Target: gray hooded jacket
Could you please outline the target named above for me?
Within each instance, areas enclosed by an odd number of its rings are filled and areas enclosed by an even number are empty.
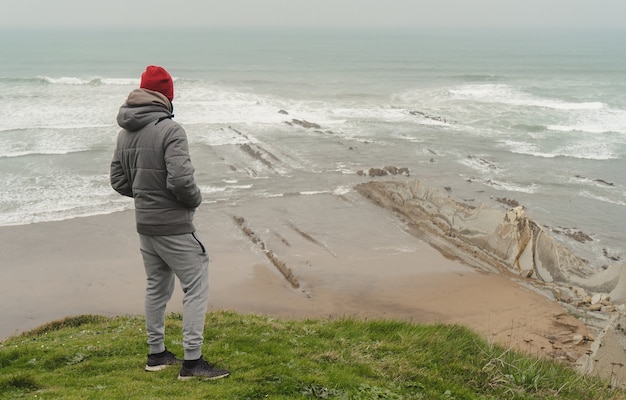
[[[116,147],[110,169],[110,177],[112,188],[122,195],[134,198],[137,231],[142,234],[158,236],[163,235],[174,235],[194,232],[193,217],[195,210],[202,201],[201,193],[194,180],[194,170],[190,159],[186,134],[183,128],[171,119],[173,117],[171,103],[161,93],[145,89],[136,89],[130,93],[126,102],[120,108],[116,121],[122,129],[118,134]]]

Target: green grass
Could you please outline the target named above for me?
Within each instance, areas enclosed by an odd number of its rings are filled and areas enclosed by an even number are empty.
[[[143,370],[147,352],[143,317],[108,318],[88,315],[57,321],[0,343],[0,398],[81,399],[380,399],[624,399],[624,392],[613,389],[604,381],[579,375],[565,365],[516,353],[488,343],[464,327],[440,325],[418,325],[405,322],[376,320],[365,321],[352,319],[292,321],[226,312],[207,314],[204,354],[206,358],[232,373],[231,377],[217,381],[177,381],[178,367],[170,367],[164,371],[148,373]],[[167,317],[167,348],[177,354],[182,355],[180,314]]]

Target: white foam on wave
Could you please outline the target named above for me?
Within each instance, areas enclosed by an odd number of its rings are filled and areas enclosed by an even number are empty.
[[[622,200],[624,195],[619,199],[610,198],[605,196],[598,195],[590,192],[586,190],[581,190],[579,193],[580,196],[591,199],[596,200],[603,202],[622,206],[626,206],[626,201]]]
[[[135,78],[99,78],[100,83],[104,84],[105,85],[118,85],[131,86],[129,85],[137,86],[140,84],[140,80]]]
[[[68,173],[68,171],[48,171],[46,175],[34,176],[28,176],[3,173],[2,179],[12,190],[0,193],[0,225],[21,225],[46,221],[54,221],[86,216],[106,214],[127,209],[132,207],[132,200],[118,195],[111,188],[109,184],[108,175],[87,176]]]
[[[35,155],[65,155],[80,152],[87,151],[91,149],[87,148],[68,150],[47,150],[25,151],[7,151],[0,148],[0,158],[15,158],[28,156]]]
[[[91,206],[83,206],[74,208],[70,210],[64,210],[56,211],[54,210],[38,212],[25,211],[21,212],[13,212],[9,214],[0,213],[0,226],[10,226],[25,225],[42,222],[61,221],[76,218],[88,217],[100,215],[105,215],[127,210],[132,208],[130,204],[120,204],[113,206],[108,203],[104,203],[101,208],[95,208]]]
[[[594,189],[599,189],[605,192],[610,192],[614,193],[620,190],[620,185],[613,182],[609,182],[602,179],[592,179],[584,177],[585,176],[576,175],[568,178],[568,183],[573,184],[577,184],[577,186],[584,185],[587,187],[591,187]],[[618,196],[626,199],[626,193],[619,193]]]
[[[602,142],[598,140],[590,139],[585,140],[580,140],[564,145],[553,152],[561,156],[592,160],[609,160],[618,158],[613,145],[609,143]]]
[[[313,191],[303,191],[299,192],[299,194],[304,195],[313,195],[324,194],[328,194],[332,192],[328,190],[315,190]]]
[[[111,137],[108,130],[93,126],[92,127],[76,129],[63,127],[63,128],[22,129],[3,131],[0,137],[0,158],[14,158],[33,155],[64,155],[88,151],[103,144],[107,144],[111,143]]]
[[[540,151],[537,143],[532,143],[519,141],[509,140],[504,140],[500,142],[500,146],[506,148],[511,152],[517,154],[529,155],[537,157],[548,158],[552,158],[557,156],[555,155]]]
[[[488,103],[499,103],[517,106],[538,107],[562,110],[598,110],[604,108],[606,105],[600,102],[569,102],[557,99],[541,98],[522,91],[506,84],[470,84],[448,90],[454,99],[461,100],[470,100]]]
[[[243,185],[230,185],[229,184],[228,189],[250,189],[255,185],[251,184],[245,184]]]
[[[227,188],[226,186],[219,187],[215,186],[199,185],[199,189],[200,189],[202,193],[210,194],[219,193],[225,192]]]
[[[295,100],[277,95],[261,94],[242,89],[213,84],[205,81],[182,80],[177,88],[175,107],[176,120],[188,126],[207,124],[211,125],[258,124],[274,127],[278,124],[290,123],[292,119],[306,120],[321,125],[323,130],[340,131],[347,123],[366,124],[373,122],[409,122],[427,125],[439,125],[443,122],[410,114],[407,110],[376,104],[358,103],[350,104],[329,102],[317,100]],[[124,86],[138,86],[139,79],[119,78],[43,77],[51,85],[62,85],[66,88],[43,87],[34,104],[31,97],[32,87],[22,87],[8,100],[10,119],[0,122],[0,129],[37,128],[77,128],[108,124],[115,126],[115,114],[128,93]],[[207,139],[210,144],[232,144],[232,136],[223,136],[217,135]],[[110,86],[100,89],[99,85]],[[278,112],[286,109],[287,114]],[[234,143],[242,143],[241,138]]]
[[[502,170],[492,162],[484,158],[476,156],[471,156],[469,157],[465,157],[458,160],[458,164],[459,163],[484,174],[488,174],[497,173]]]
[[[57,85],[95,85],[99,84],[106,85],[131,85],[138,86],[140,83],[140,79],[136,78],[115,78],[93,77],[88,78],[72,77],[68,77],[68,76],[56,78],[47,76],[43,76],[38,78],[50,84]]]
[[[347,194],[353,192],[354,190],[352,186],[338,186],[333,190],[333,194],[337,196],[339,196]]]
[[[54,78],[45,76],[41,78],[47,82],[51,84],[68,85],[83,85],[91,83],[91,79],[84,79],[76,77],[66,77]]]
[[[75,130],[82,130],[85,132],[90,132],[90,130],[100,130],[104,128],[113,128],[116,132],[119,128],[112,122],[107,124],[97,123],[100,121],[88,121],[75,118],[71,119],[70,115],[67,115],[67,120],[63,114],[71,114],[68,112],[58,114],[59,118],[55,120],[48,116],[47,110],[42,110],[42,114],[38,116],[34,116],[27,120],[28,116],[23,119],[19,117],[13,118],[9,121],[0,121],[0,134],[11,133],[22,131],[31,131],[54,130],[59,132],[62,136],[66,131]],[[108,116],[114,121],[115,116]],[[54,111],[50,110],[50,115]]]
[[[250,143],[260,143],[255,137],[248,135],[246,136],[240,135],[233,131],[225,128],[209,129],[206,125],[202,124],[188,125],[190,124],[182,124],[186,129],[189,139],[192,144],[199,143],[209,146],[216,146],[239,145]]]
[[[199,185],[201,192],[209,194],[228,192],[234,190],[249,189],[254,186],[251,184],[235,185],[229,184],[225,186],[215,186],[203,185]]]
[[[572,121],[568,121],[562,124],[552,124],[547,126],[548,130],[563,132],[579,132],[599,134],[604,133],[626,133],[626,110],[621,110],[609,108],[603,108],[603,109],[576,114],[572,117]]]
[[[580,159],[597,160],[606,160],[618,158],[613,144],[602,142],[594,138],[582,138],[550,150],[541,150],[539,143],[532,143],[510,140],[505,140],[501,142],[501,146],[506,148],[513,153],[537,157],[546,158],[567,157]]]
[[[356,172],[355,171],[353,167],[345,164],[345,163],[340,161],[335,163],[335,167],[333,171],[346,175],[352,175]]]
[[[272,193],[267,192],[263,191],[260,195],[265,198],[279,198],[283,197],[302,196],[313,196],[323,194],[333,194],[335,191],[327,190],[312,190],[308,191],[296,191],[292,192]]]
[[[81,128],[87,129],[116,126],[115,118],[119,107],[125,99],[128,93],[126,89],[114,86],[102,87],[87,86],[76,84],[67,84],[62,87],[46,86],[34,89],[27,86],[13,87],[10,93],[3,98],[3,107],[6,118],[0,119],[0,130],[39,129],[49,128],[54,129]]]
[[[539,189],[539,185],[534,183],[529,185],[521,185],[510,182],[504,182],[491,179],[483,180],[481,182],[497,190],[509,191],[514,192],[526,193],[530,194],[537,193]]]
[[[200,82],[186,81],[177,90],[177,95],[175,111],[178,119],[187,124],[228,124],[251,123],[278,123],[285,120],[285,116],[277,112],[285,107],[284,101],[272,96],[246,92],[221,86]]]
[[[335,107],[330,110],[330,114],[335,118],[335,122],[340,124],[353,121],[359,123],[371,121],[378,123],[406,123],[430,126],[450,126],[452,125],[443,118],[418,111],[393,106],[373,104],[356,104],[352,107]]]
[[[420,114],[411,114],[410,110],[378,103],[370,104],[366,102],[340,102],[313,100],[296,100],[273,95],[261,94],[212,84],[185,82],[185,86],[178,90],[176,113],[178,118],[188,124],[276,124],[289,123],[292,119],[305,120],[319,124],[322,130],[327,129],[333,130],[349,124],[386,123],[414,123],[422,125],[443,126],[449,125],[446,121]],[[278,112],[282,110],[287,114]]]
[[[62,140],[56,141],[52,139],[45,139],[35,142],[19,142],[16,140],[0,140],[0,158],[14,158],[32,155],[65,155],[73,153],[81,152],[90,150],[90,146],[85,143],[73,142],[69,141],[67,142]]]

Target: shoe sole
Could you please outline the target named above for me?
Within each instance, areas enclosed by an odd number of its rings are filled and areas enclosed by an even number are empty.
[[[189,380],[195,379],[206,380],[216,380],[228,377],[230,374],[228,373],[210,377],[202,376],[178,376],[178,380],[184,381]]]
[[[167,368],[168,365],[162,365],[152,366],[146,365],[145,367],[145,371],[152,372],[160,371],[166,368]]]

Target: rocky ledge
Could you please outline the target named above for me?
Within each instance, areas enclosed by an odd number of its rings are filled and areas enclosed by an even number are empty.
[[[620,368],[626,364],[626,263],[617,263],[605,269],[595,268],[553,237],[544,229],[526,215],[524,207],[518,206],[503,210],[483,205],[471,206],[453,199],[448,192],[426,187],[416,180],[410,181],[380,181],[363,183],[356,186],[358,192],[381,207],[391,210],[403,219],[409,232],[430,244],[446,256],[458,259],[474,267],[493,272],[511,273],[514,278],[553,299],[562,303],[564,307],[584,319],[597,334],[590,352],[577,362],[577,366],[585,373],[602,375],[616,382],[626,382],[626,368]]]

